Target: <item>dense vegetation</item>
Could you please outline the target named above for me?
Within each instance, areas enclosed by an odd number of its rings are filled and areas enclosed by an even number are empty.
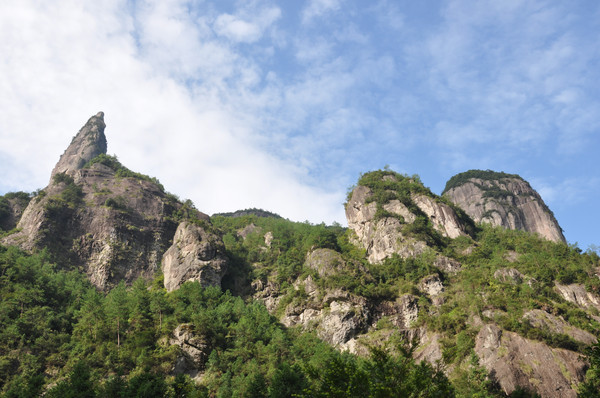
[[[36,396],[47,388],[47,397],[85,397],[136,396],[140,397],[223,396],[287,397],[293,394],[310,397],[357,396],[391,396],[400,390],[413,397],[425,390],[428,396],[453,396],[453,389],[442,373],[425,364],[415,364],[406,345],[400,343],[397,350],[374,349],[370,357],[362,358],[347,354],[341,354],[312,335],[286,330],[257,302],[249,303],[217,288],[202,289],[197,283],[188,283],[168,295],[158,279],[150,286],[138,279],[130,289],[120,284],[106,294],[99,293],[77,272],[56,271],[45,253],[27,255],[14,248],[0,247],[0,293],[3,299],[0,305],[0,389],[6,397]],[[179,324],[188,324],[205,342],[208,354],[203,381],[198,386],[185,375],[170,376],[176,359],[181,353],[179,346],[169,344],[169,337],[173,329]],[[46,386],[50,381],[59,381],[56,385]]]
[[[523,316],[532,309],[541,309],[597,336],[600,332],[597,310],[579,310],[556,293],[555,284],[583,283],[588,291],[600,294],[600,278],[594,277],[600,259],[595,251],[583,252],[575,246],[547,241],[528,233],[474,224],[458,209],[470,235],[452,239],[440,236],[410,196],[419,193],[450,205],[447,199],[432,194],[416,176],[406,176],[386,170],[363,174],[358,183],[374,191],[371,200],[377,202],[377,217],[397,217],[384,211],[382,204],[397,199],[418,217],[414,224],[404,223],[403,233],[428,241],[430,248],[416,258],[391,257],[378,264],[369,264],[365,251],[353,244],[353,232],[341,226],[292,222],[258,209],[213,216],[211,224],[187,200],[170,215],[176,223],[185,219],[222,236],[231,264],[219,290],[189,282],[170,294],[164,290],[161,275],[153,281],[138,280],[129,288],[122,283],[105,293],[99,293],[78,271],[67,272],[50,248],[32,256],[13,248],[0,247],[0,392],[4,397],[33,397],[45,392],[47,397],[321,397],[458,396],[499,397],[504,395],[477,360],[474,350],[478,327],[472,320],[474,316],[548,345],[573,350],[589,356],[591,365],[586,382],[579,387],[583,397],[595,397],[600,385],[600,346],[587,347],[569,336],[531,325]],[[277,320],[289,305],[299,305],[308,298],[298,283],[310,276],[323,296],[327,291],[340,290],[368,299],[371,310],[409,294],[418,298],[419,315],[416,324],[441,335],[442,361],[437,368],[412,360],[414,347],[385,316],[371,326],[368,355],[361,357],[337,351],[317,337],[316,333],[285,327]],[[186,374],[175,374],[174,367],[183,352],[173,339],[173,330],[183,324],[201,340],[206,359],[199,366],[202,376],[197,384]],[[66,174],[56,174],[53,183],[60,185],[60,193],[48,199],[46,211],[55,212],[55,222],[63,222],[82,202],[82,189]],[[306,265],[307,254],[317,249],[327,249],[340,258],[339,270],[322,274]],[[253,297],[252,284],[257,281],[274,286],[279,300],[273,315]],[[438,306],[422,291],[421,280],[435,273],[446,287]],[[434,259],[440,254],[463,264],[460,272],[452,274],[434,267]],[[102,155],[95,159],[125,177],[131,177],[114,157]],[[522,281],[501,280],[494,273],[512,267],[523,275]],[[117,210],[124,207],[117,196],[103,205]],[[7,209],[6,200],[18,198],[7,195],[0,197],[0,210]],[[529,392],[517,390],[513,396],[530,396]],[[445,366],[450,382],[442,371]]]
[[[13,220],[12,224],[11,221],[12,207],[16,206],[22,209],[24,209],[30,201],[32,196],[30,194],[21,191],[17,192],[10,192],[0,197],[0,236],[2,231],[6,231],[12,229],[17,220]]]

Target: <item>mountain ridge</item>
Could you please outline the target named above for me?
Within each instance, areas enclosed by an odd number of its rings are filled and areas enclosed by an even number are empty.
[[[209,216],[166,192],[158,180],[127,169],[116,157],[106,155],[103,114],[98,112],[82,127],[52,171],[50,184],[32,198],[17,194],[0,197],[0,228],[18,227],[2,236],[1,243],[49,255],[60,269],[80,271],[102,293],[87,293],[114,315],[110,322],[117,344],[105,349],[134,379],[139,365],[118,359],[122,340],[133,344],[135,334],[152,335],[130,354],[162,375],[189,377],[212,394],[226,390],[225,373],[243,385],[243,372],[232,375],[233,361],[214,365],[231,353],[245,355],[227,342],[245,335],[257,325],[315,336],[335,349],[368,358],[398,339],[408,343],[390,355],[405,355],[427,363],[430,368],[444,364],[443,380],[448,377],[457,396],[468,396],[483,388],[489,396],[537,393],[544,397],[577,396],[577,385],[584,385],[588,364],[585,354],[600,332],[600,258],[592,253],[584,253],[561,240],[545,239],[516,225],[474,222],[463,202],[447,194],[468,184],[502,191],[502,195],[485,195],[485,189],[473,201],[480,208],[493,199],[499,213],[506,204],[494,199],[519,196],[540,197],[519,176],[487,171],[487,178],[474,181],[479,170],[467,172],[451,181],[442,196],[432,193],[418,178],[383,169],[363,174],[350,192],[345,207],[349,228],[291,222],[265,210],[251,209]],[[114,316],[115,295],[145,295],[149,291],[154,296],[138,300],[127,317]],[[318,378],[301,359],[290,356],[298,373],[314,392]],[[254,313],[244,324],[225,327],[216,324],[246,309]],[[265,388],[273,388],[278,364],[266,371],[252,370]],[[94,327],[86,324],[70,338],[98,342]],[[92,362],[105,377],[110,375],[96,354],[79,353]],[[22,300],[10,311],[18,320],[29,304]],[[50,381],[57,372],[50,361],[40,368]],[[150,346],[169,360],[145,353]],[[256,353],[246,358],[248,365],[261,356]],[[217,305],[235,300],[227,310]],[[74,365],[56,360],[66,369]]]

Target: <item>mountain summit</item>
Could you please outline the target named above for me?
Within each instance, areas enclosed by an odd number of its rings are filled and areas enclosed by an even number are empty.
[[[107,153],[107,141],[104,132],[106,126],[104,122],[104,112],[99,112],[94,116],[92,116],[73,139],[69,146],[65,151],[51,173],[51,183],[54,176],[59,173],[64,173],[73,177],[75,171],[80,169],[87,163],[98,155]]]
[[[54,260],[63,268],[84,270],[91,282],[101,290],[107,290],[122,280],[129,284],[139,277],[150,279],[160,270],[162,256],[172,244],[180,223],[186,220],[195,234],[188,244],[192,251],[197,246],[203,249],[202,261],[186,263],[184,269],[180,269],[182,263],[176,259],[169,262],[171,271],[164,277],[171,289],[188,279],[198,280],[205,284],[218,284],[227,264],[220,238],[204,230],[210,223],[207,215],[196,210],[191,202],[182,203],[177,197],[166,192],[158,180],[130,170],[121,164],[116,157],[106,155],[107,141],[104,132],[104,114],[99,112],[82,127],[53,169],[49,185],[30,201],[17,224],[17,232],[3,239],[2,244],[15,245],[29,251],[46,248]],[[176,276],[186,276],[183,280],[170,281]],[[210,275],[210,280],[205,282],[205,275]],[[209,270],[214,264],[216,272]]]
[[[566,242],[561,229],[553,214],[536,191],[524,179],[517,175],[500,172],[477,170],[471,170],[453,176],[446,185],[443,195],[460,207],[476,222],[483,222],[509,229],[516,229],[534,233],[554,242]]]

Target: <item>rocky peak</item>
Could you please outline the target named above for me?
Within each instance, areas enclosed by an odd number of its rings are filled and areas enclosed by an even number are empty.
[[[417,256],[430,246],[443,239],[467,235],[465,223],[450,205],[441,198],[435,195],[419,181],[417,176],[410,177],[389,171],[380,170],[363,175],[349,196],[346,206],[346,215],[349,227],[356,233],[356,243],[367,251],[368,260],[373,263],[379,262],[395,254],[405,258]]]
[[[517,229],[535,233],[549,240],[557,242],[565,242],[562,230],[553,215],[540,196],[529,184],[518,175],[492,171],[472,170],[453,176],[446,185],[443,195],[460,207],[476,222],[483,222],[510,229]]]
[[[3,238],[0,242],[6,245],[17,245],[28,252],[46,247],[54,261],[63,268],[84,270],[92,284],[103,290],[109,289],[122,280],[129,284],[139,277],[150,279],[159,271],[163,255],[171,245],[179,224],[187,225],[185,221],[193,221],[210,226],[209,217],[195,209],[191,203],[182,204],[174,195],[168,194],[156,179],[131,171],[121,164],[116,157],[106,155],[103,112],[91,117],[75,137],[52,172],[51,183],[30,201],[19,220],[17,231]],[[199,262],[207,261],[222,244],[219,238],[206,231],[199,229],[189,234],[198,237],[196,246],[192,245]],[[221,257],[215,256],[216,267],[220,266]],[[177,283],[183,283],[186,279],[184,274]]]
[[[90,118],[73,139],[71,143],[60,158],[53,170],[51,174],[51,183],[55,174],[63,173],[73,176],[75,171],[79,170],[88,162],[99,155],[107,153],[107,141],[104,134],[105,126],[103,112],[99,112]]]

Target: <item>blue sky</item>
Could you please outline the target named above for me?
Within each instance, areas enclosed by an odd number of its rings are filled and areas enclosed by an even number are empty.
[[[585,249],[600,242],[599,173],[600,135],[600,4],[596,1],[375,1],[327,0],[297,1],[93,1],[58,0],[51,2],[24,1],[0,3],[0,193],[17,190],[31,191],[46,186],[51,170],[73,136],[91,115],[104,110],[109,148],[128,168],[158,177],[170,192],[192,200],[206,214],[258,206],[294,220],[345,224],[343,204],[347,190],[363,172],[388,166],[399,172],[418,175],[437,194],[453,174],[475,168],[520,174],[540,193],[563,227],[567,240]]]

